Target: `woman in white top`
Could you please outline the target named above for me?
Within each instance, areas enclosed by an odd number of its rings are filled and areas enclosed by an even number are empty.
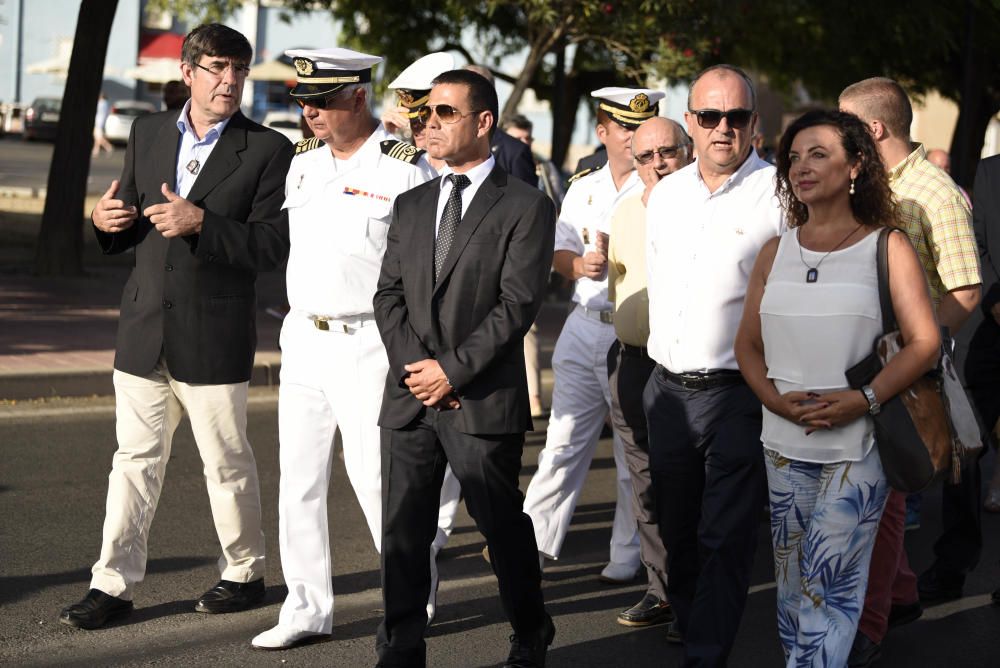
[[[863,605],[872,548],[888,490],[876,449],[866,393],[848,388],[845,371],[870,353],[875,338],[882,333],[876,266],[876,242],[881,225],[894,225],[895,213],[885,170],[871,136],[858,117],[837,111],[812,111],[799,118],[784,132],[777,156],[777,193],[787,213],[788,231],[762,247],[751,276],[734,350],[743,376],[763,403],[763,431],[778,598],[778,629],[788,666],[846,666]],[[869,385],[877,402],[888,400],[934,366],[940,341],[925,278],[915,252],[904,234],[889,234],[890,289],[905,347]]]

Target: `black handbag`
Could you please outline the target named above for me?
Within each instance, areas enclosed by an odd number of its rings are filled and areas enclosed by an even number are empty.
[[[944,337],[938,365],[895,396],[882,403],[880,412],[873,417],[876,444],[887,481],[892,488],[905,493],[921,491],[941,477],[950,469],[956,483],[960,473],[961,458],[968,452],[982,447],[978,427],[968,399],[957,378]],[[891,229],[883,228],[879,233],[876,258],[883,333],[875,340],[872,353],[845,372],[848,383],[853,390],[868,385],[903,344],[894,312],[889,284],[888,239]]]

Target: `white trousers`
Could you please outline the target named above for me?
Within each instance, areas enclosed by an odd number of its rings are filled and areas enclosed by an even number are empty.
[[[203,464],[211,510],[222,549],[219,566],[222,579],[246,583],[264,576],[265,542],[262,530],[259,489],[255,458],[246,436],[248,382],[220,385],[187,384],[173,378],[162,359],[148,376],[140,377],[115,370],[113,377],[116,399],[116,429],[118,444],[110,475],[101,554],[92,569],[91,588],[131,601],[134,584],[143,580],[146,566],[148,533],[163,485],[166,464],[170,457],[172,438],[184,410],[188,415]]]
[[[293,311],[285,318],[281,333],[282,362],[279,395],[280,484],[279,489],[279,543],[283,574],[289,592],[279,614],[279,624],[317,633],[331,633],[334,602],[327,504],[335,431],[340,429],[346,471],[378,551],[382,532],[380,429],[377,425],[388,367],[387,356],[374,322],[347,333],[334,327],[327,331],[318,330],[304,314]],[[456,488],[450,519],[443,520],[449,534],[459,493]]]
[[[552,361],[554,380],[551,412],[545,445],[538,458],[538,468],[526,491],[524,509],[533,521],[538,548],[547,558],[558,559],[611,403],[607,366],[607,354],[616,337],[613,326],[590,318],[575,309],[567,319],[557,341]],[[610,548],[610,562],[639,568],[640,563],[638,530],[632,506],[632,487],[622,442],[614,435],[613,451],[617,475],[617,495]]]

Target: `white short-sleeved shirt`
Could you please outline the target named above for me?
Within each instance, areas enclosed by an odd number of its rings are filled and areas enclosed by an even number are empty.
[[[610,168],[606,166],[576,180],[570,187],[562,204],[555,237],[555,251],[568,250],[580,255],[595,249],[597,231],[610,233],[611,215],[619,202],[630,195],[641,192],[643,185],[636,172],[632,171],[620,189],[616,189]],[[607,297],[607,276],[598,281],[585,277],[577,278],[572,300],[589,309],[609,312],[613,307]]]
[[[714,192],[710,192],[700,174],[697,161],[666,177],[653,188],[647,203],[647,263],[650,329],[648,346],[650,357],[673,373],[698,372],[738,368],[733,350],[734,338],[741,317],[748,280],[758,252],[768,240],[781,234],[784,229],[783,215],[775,195],[775,168],[751,151],[749,157],[727,181]]]
[[[289,305],[293,310],[335,318],[370,315],[395,199],[398,195],[433,178],[434,172],[423,156],[415,163],[389,156],[382,151],[381,141],[396,139],[380,125],[349,160],[337,160],[326,145],[297,154],[293,159],[286,180],[284,208],[288,210],[291,243],[286,278]]]

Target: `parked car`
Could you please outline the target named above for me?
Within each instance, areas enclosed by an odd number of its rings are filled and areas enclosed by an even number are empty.
[[[291,142],[295,143],[303,139],[303,134],[299,124],[300,120],[300,113],[281,111],[269,111],[265,116],[262,125],[274,129],[287,137]]]
[[[119,100],[113,104],[106,120],[104,130],[105,136],[112,144],[126,144],[129,138],[131,127],[134,120],[140,116],[155,112],[157,108],[151,103],[143,101]]]
[[[59,121],[62,99],[58,98],[42,97],[34,100],[24,113],[23,130],[23,139],[28,140],[40,139],[55,140]]]

